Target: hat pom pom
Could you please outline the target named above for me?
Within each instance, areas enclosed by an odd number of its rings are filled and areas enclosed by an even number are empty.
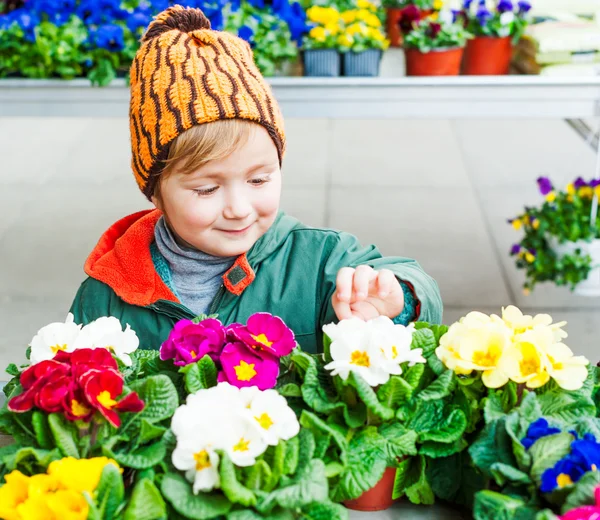
[[[197,30],[210,29],[211,25],[209,20],[204,14],[201,9],[195,8],[185,8],[180,5],[174,5],[157,15],[150,25],[142,38],[142,42],[146,42],[163,33],[173,30],[177,30],[184,33],[189,33]]]

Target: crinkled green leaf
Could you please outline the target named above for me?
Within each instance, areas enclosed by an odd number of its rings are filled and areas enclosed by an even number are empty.
[[[421,380],[425,371],[426,365],[423,363],[417,363],[406,370],[402,377],[409,386],[415,391],[420,386]],[[395,375],[391,377],[396,377]]]
[[[421,476],[425,462],[425,458],[421,456],[409,457],[404,459],[397,465],[392,497],[393,499],[397,499],[401,497],[405,494],[406,490],[418,482]]]
[[[167,510],[166,505],[160,492],[153,482],[147,478],[143,478],[137,482],[134,489],[124,514],[124,520],[158,520],[167,518]]]
[[[234,464],[225,452],[220,452],[221,458],[219,471],[221,479],[221,488],[226,497],[234,504],[240,504],[245,507],[255,506],[256,502],[256,497],[253,491],[249,489],[239,482],[236,475]]]
[[[561,459],[569,453],[571,445],[574,439],[572,435],[566,432],[552,435],[540,438],[533,444],[529,450],[531,456],[532,462],[530,473],[532,478],[539,484],[541,484],[541,478],[544,471],[552,467]]]
[[[69,423],[59,414],[54,413],[48,416],[48,424],[56,445],[65,456],[69,457],[79,458],[80,456],[76,441],[76,434],[74,430],[74,426]]]
[[[193,394],[200,390],[210,388],[216,386],[217,382],[217,370],[215,364],[209,355],[204,355],[198,362],[189,364],[181,368],[180,371],[184,374],[184,378],[186,389],[189,394]]]
[[[276,389],[278,392],[285,397],[302,397],[302,393],[301,389],[297,384],[293,383],[289,383]]]
[[[412,504],[432,505],[434,503],[435,499],[433,491],[426,477],[426,463],[424,457],[419,457],[420,463],[420,472],[417,481],[405,489],[405,494]]]
[[[411,346],[413,350],[418,348],[422,349],[422,353],[423,357],[428,358],[434,354],[435,350],[438,346],[438,342],[433,331],[429,328],[422,328],[414,330]]]
[[[231,502],[225,497],[217,493],[200,493],[195,495],[192,490],[192,485],[181,476],[173,473],[166,473],[161,482],[161,490],[164,497],[170,504],[176,512],[191,520],[207,520],[227,514],[230,510],[232,506]]]
[[[32,474],[44,472],[49,464],[54,460],[58,460],[64,456],[58,448],[51,450],[47,450],[30,447],[23,447],[17,444],[13,444],[2,448],[0,451],[0,467],[6,473],[11,471],[17,469],[26,474]]]
[[[370,412],[383,421],[391,420],[394,416],[394,410],[383,404],[378,400],[377,395],[373,389],[364,379],[352,371],[349,376],[349,381],[356,390],[360,398]]]
[[[108,451],[107,456],[112,456],[120,465],[140,470],[153,467],[161,462],[166,457],[166,448],[164,443],[160,441],[141,447],[131,451],[127,449],[114,451]]]
[[[156,375],[137,381],[133,381],[130,385],[131,389],[137,392],[139,396],[145,403],[145,408],[137,415],[142,419],[146,419],[150,422],[159,422],[163,420],[171,418],[179,404],[179,400],[176,388],[171,380],[167,375]]]
[[[506,427],[507,418],[504,417],[486,425],[475,441],[469,448],[469,453],[475,465],[488,477],[492,477],[491,468],[493,464],[500,462],[510,466],[516,466],[516,461],[513,452],[512,440],[507,432]]]
[[[526,504],[523,500],[504,495],[500,493],[487,490],[476,493],[473,515],[478,520],[525,520],[528,518]],[[536,516],[528,517],[533,520]]]
[[[299,433],[298,437],[299,443],[296,471],[297,472],[301,471],[309,462],[313,458],[315,451],[315,438],[313,433],[308,429],[302,428]]]
[[[113,520],[116,512],[123,502],[125,493],[124,486],[120,471],[114,464],[108,464],[104,466],[101,477],[95,492],[96,502],[101,520]]]
[[[316,501],[302,508],[302,518],[308,520],[348,520],[348,510],[343,506],[329,502],[318,502]]]
[[[410,455],[416,455],[417,451],[416,443],[417,439],[417,434],[414,430],[409,430],[398,422],[393,422],[382,425],[378,431],[385,441],[385,452],[391,464],[399,457]]]
[[[453,443],[462,437],[465,433],[467,422],[465,415],[462,410],[456,409],[455,408],[445,420],[434,429],[423,431],[419,433],[419,439],[421,442],[432,441],[447,443]]]
[[[329,435],[334,440],[338,447],[342,452],[343,457],[348,448],[348,444],[345,437],[341,433],[314,414],[305,410],[300,417],[300,422],[301,426],[310,430],[316,435],[319,432],[325,435]]]
[[[512,466],[499,462],[498,462],[491,465],[490,470],[495,480],[499,486],[503,486],[507,483],[520,484],[528,485],[532,483],[531,479],[528,474]]]
[[[465,439],[461,438],[451,443],[443,443],[432,441],[423,442],[418,447],[418,453],[436,459],[434,458],[448,457],[460,452],[468,447],[468,443]]]
[[[418,398],[425,400],[433,400],[442,399],[450,394],[456,387],[456,377],[453,371],[449,370],[446,370],[430,385],[418,394]]]
[[[295,473],[298,465],[299,449],[299,436],[293,438],[286,442],[286,448],[282,474],[285,475],[289,475]]]
[[[596,408],[592,399],[569,394],[563,391],[556,391],[554,392],[547,392],[538,396],[538,400],[541,406],[542,415],[548,419],[560,422],[564,426],[570,428],[577,420],[583,417],[596,417]]]
[[[377,392],[377,397],[383,406],[392,409],[396,409],[401,405],[407,402],[411,398],[413,391],[413,387],[400,376],[391,376],[389,381],[380,387]],[[412,367],[422,366],[422,364]]]
[[[485,422],[489,423],[504,416],[505,414],[502,404],[502,400],[501,396],[497,393],[492,393],[485,399],[484,403],[484,412]]]
[[[32,416],[32,426],[35,433],[37,442],[40,447],[44,449],[52,449],[54,446],[54,440],[48,422],[48,416],[38,410],[34,410]]]
[[[253,491],[262,489],[266,486],[268,486],[272,478],[272,472],[270,467],[265,460],[259,460],[248,470],[248,475],[244,482],[245,487]]]
[[[167,429],[163,426],[159,426],[150,422],[146,419],[142,419],[141,422],[140,432],[138,440],[138,444],[144,444],[154,440],[163,436]]]
[[[595,505],[595,490],[600,484],[600,471],[590,471],[583,475],[575,485],[574,489],[567,497],[562,508],[562,513],[564,514],[570,510],[581,506],[590,505]]]

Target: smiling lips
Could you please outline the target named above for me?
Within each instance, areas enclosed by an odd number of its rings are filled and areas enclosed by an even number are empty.
[[[243,234],[249,230],[253,224],[251,224],[246,227],[238,230],[230,230],[222,229],[221,231],[226,233],[235,235],[239,235]]]

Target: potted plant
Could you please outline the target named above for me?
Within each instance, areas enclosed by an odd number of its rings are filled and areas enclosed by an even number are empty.
[[[406,29],[410,29],[411,24],[415,19],[415,12],[420,19],[426,17],[435,10],[440,10],[444,3],[440,0],[385,0],[381,3],[386,10],[386,30],[390,43],[390,47],[400,47],[402,44],[402,33],[401,28]]]
[[[492,10],[488,9],[488,3],[484,0],[477,3],[472,0],[465,0],[460,16],[464,19],[467,28],[475,37],[467,43],[463,64],[463,74],[470,75],[503,75],[508,74],[514,46],[522,36],[528,23],[528,14],[531,8],[529,0],[519,0],[516,4],[511,0],[498,0]]]
[[[338,42],[343,59],[343,64],[342,68],[344,76],[378,76],[382,52],[388,48],[389,43],[381,29],[382,24],[376,13],[377,7],[366,0],[358,0],[363,8],[350,10],[342,12],[341,18],[344,23],[343,31],[338,37]]]
[[[339,11],[334,7],[323,7],[315,5],[307,10],[307,20],[314,25],[303,39],[302,53],[305,76],[337,77],[341,75],[341,59],[339,51],[338,37],[342,31],[342,23]]]
[[[598,215],[598,197],[600,193],[600,180],[592,180],[588,182],[580,178],[568,184],[565,190],[557,190],[548,177],[540,177],[537,181],[541,193],[545,198],[541,205],[534,207],[526,207],[524,213],[508,221],[517,230],[522,230],[524,235],[520,242],[514,244],[511,249],[511,254],[515,259],[517,268],[525,270],[526,279],[523,289],[527,295],[537,283],[550,281],[559,286],[568,286],[577,294],[584,296],[600,296],[600,219]]]
[[[439,14],[436,20],[432,19],[421,20],[415,24],[413,30],[406,36],[404,45],[406,62],[406,72],[408,76],[441,76],[458,75],[460,71],[460,65],[465,46],[470,35],[451,11],[443,10]]]

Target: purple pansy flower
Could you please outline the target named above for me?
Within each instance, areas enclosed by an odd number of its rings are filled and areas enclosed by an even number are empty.
[[[434,22],[430,23],[430,24],[428,32],[429,32],[429,36],[433,39],[437,38],[437,37],[440,33],[442,29],[442,28],[441,24]]]
[[[225,344],[225,329],[219,320],[210,318],[196,324],[189,320],[182,320],[176,323],[168,338],[162,345],[160,349],[160,360],[174,359],[174,364],[178,366],[184,366],[198,361],[207,354],[216,362]]]
[[[594,179],[590,181],[589,186],[593,188],[600,186],[600,179]]]
[[[472,4],[473,0],[464,0],[463,4],[463,8],[466,10],[469,10]]]
[[[480,25],[483,26],[493,17],[492,13],[484,6],[481,6],[478,10],[476,14],[476,17]]]
[[[554,190],[552,183],[548,177],[542,176],[537,179],[538,186],[541,194],[545,196]]]
[[[520,14],[524,14],[529,12],[531,10],[532,6],[530,2],[526,0],[519,0],[518,4],[519,12]]]
[[[219,373],[218,382],[227,382],[239,388],[252,386],[256,386],[261,390],[265,390],[275,387],[279,373],[279,361],[270,357],[262,357],[250,350],[242,342],[234,342],[226,345],[221,354],[220,358],[223,370]]]
[[[519,244],[514,244],[511,249],[511,250],[510,254],[514,256],[515,255],[519,254],[521,250],[521,245]]]
[[[123,27],[118,25],[102,25],[90,32],[90,41],[94,47],[113,51],[119,51],[124,49],[124,34]]]
[[[513,11],[514,7],[512,1],[510,0],[500,0],[500,1],[497,6],[497,11],[500,13],[508,12],[509,11]]]
[[[240,326],[233,328],[228,331],[239,341],[243,343],[261,356],[267,355],[272,355],[278,357],[286,356],[295,348],[296,344],[293,333],[279,317],[266,313],[255,313],[249,318],[246,326]]]
[[[574,182],[574,185],[575,189],[580,189],[580,188],[588,186],[588,184],[582,177],[578,177]]]

